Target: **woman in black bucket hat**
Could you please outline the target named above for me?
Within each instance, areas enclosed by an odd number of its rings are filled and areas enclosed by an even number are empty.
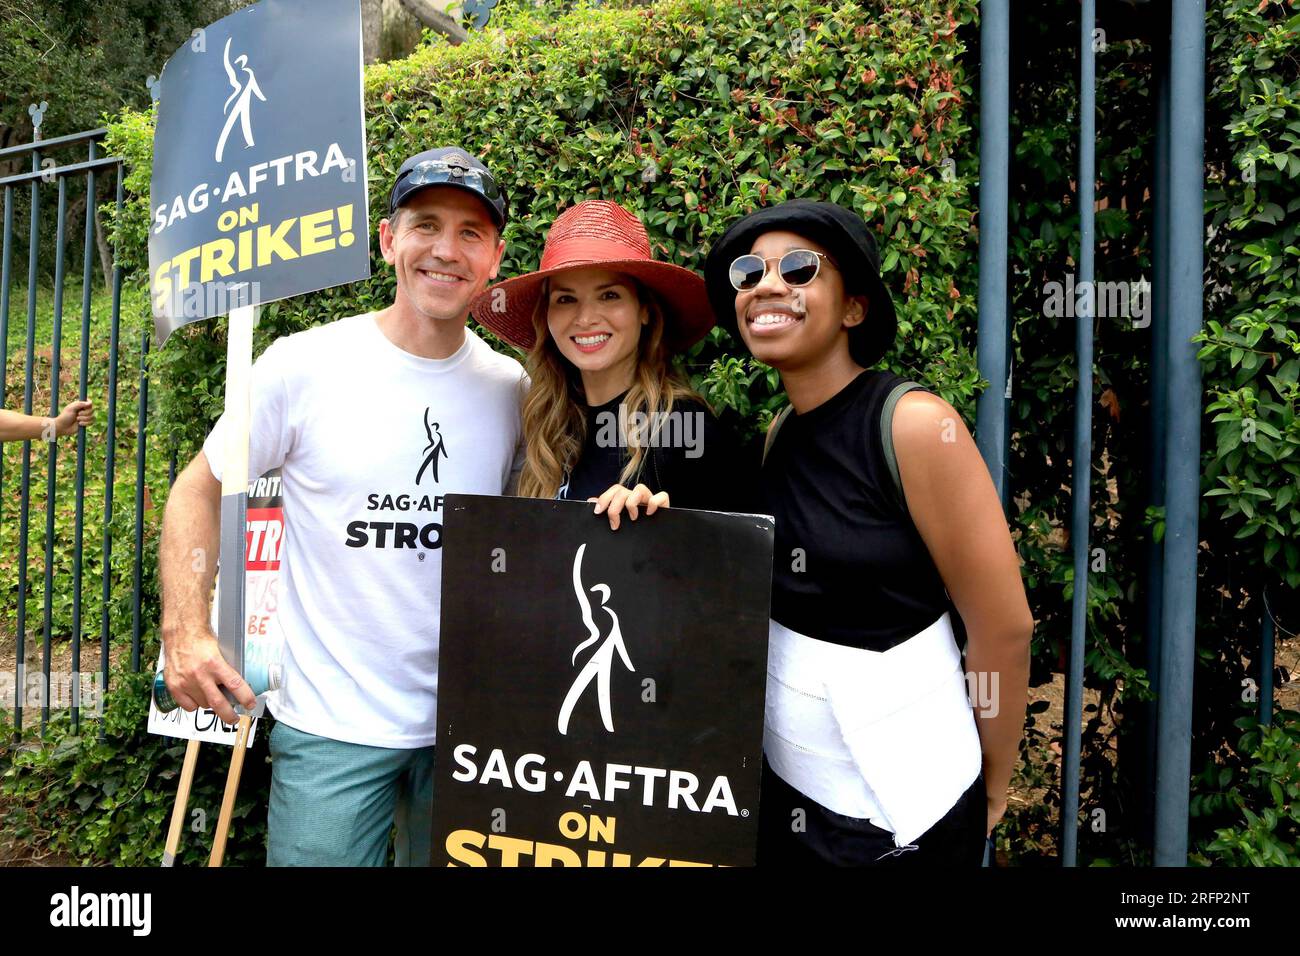
[[[979,865],[987,836],[1002,815],[1022,732],[1033,622],[1020,578],[1019,563],[993,483],[960,416],[941,398],[885,370],[872,369],[892,344],[897,327],[893,303],[881,280],[875,238],[858,214],[832,203],[795,200],[756,211],[731,226],[707,256],[704,278],[716,316],[760,361],[778,369],[791,404],[769,428],[760,481],[763,511],[776,519],[758,863],[762,865]],[[966,662],[958,647],[965,631]]]

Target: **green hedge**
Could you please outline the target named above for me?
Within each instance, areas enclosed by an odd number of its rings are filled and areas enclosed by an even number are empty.
[[[69,862],[126,866],[159,866],[187,741],[151,735],[146,730],[152,668],[134,674],[124,667],[112,671],[104,721],[83,718],[79,734],[72,734],[66,711],[53,711],[47,738],[38,744],[28,733],[26,742],[0,751],[0,831],[35,850]],[[263,726],[243,768],[240,790],[233,811],[226,856],[227,865],[263,865],[270,772]],[[206,866],[222,801],[231,749],[207,743],[199,753],[177,865]],[[7,743],[14,729],[0,710],[0,734]],[[153,659],[158,652],[156,642],[150,649]]]
[[[967,119],[970,85],[960,64],[962,27],[972,24],[976,3],[824,4],[796,0],[771,11],[758,4],[671,0],[649,7],[504,4],[493,12],[492,29],[455,48],[435,39],[404,61],[368,68],[365,87],[374,277],[370,280],[271,305],[263,311],[255,349],[286,333],[391,303],[395,282],[373,239],[395,169],[408,154],[439,144],[458,143],[484,156],[508,189],[510,208],[504,276],[536,267],[547,228],[564,207],[588,197],[614,198],[641,214],[659,257],[699,269],[708,246],[731,221],[762,202],[797,196],[828,198],[858,208],[877,228],[900,317],[899,347],[888,359],[894,369],[927,382],[971,417],[978,379],[971,350],[975,283],[971,233],[974,161]],[[153,863],[161,853],[164,823],[183,746],[143,734],[146,681],[122,674],[110,707],[108,742],[66,737],[56,723],[48,745],[0,755],[4,791],[15,803],[10,822],[33,840],[85,859]],[[150,431],[162,447],[178,447],[183,461],[195,451],[223,405],[225,320],[183,328],[153,357]],[[694,383],[752,434],[781,401],[776,373],[754,363],[722,331],[714,331],[687,359]],[[110,122],[109,148],[128,159],[128,204],[117,229],[130,284],[145,285],[153,114],[127,110]],[[265,780],[255,776],[241,787],[241,829],[232,837],[231,862],[256,862],[265,814]],[[210,802],[220,786],[222,767],[201,768],[196,800]],[[124,337],[147,329],[150,321],[136,299]],[[148,621],[156,621],[157,601],[149,594]]]
[[[1207,120],[1207,293],[1205,330],[1199,335],[1209,422],[1203,442],[1203,487],[1208,500],[1201,527],[1210,526],[1215,559],[1208,572],[1205,626],[1200,653],[1205,676],[1196,693],[1217,678],[1218,710],[1231,715],[1227,702],[1242,698],[1241,652],[1256,660],[1264,592],[1283,626],[1294,630],[1300,602],[1300,291],[1300,15],[1293,1],[1228,0],[1210,6],[1206,31],[1211,65]],[[1300,865],[1300,714],[1284,710],[1273,728],[1260,728],[1253,713],[1236,719],[1232,729],[1203,740],[1210,753],[1195,784],[1192,823],[1201,858],[1237,865]],[[1236,710],[1255,711],[1249,700]]]
[[[508,190],[510,208],[503,276],[537,267],[546,230],[563,208],[588,197],[614,198],[641,214],[659,256],[696,269],[728,223],[761,202],[811,194],[855,206],[875,224],[886,252],[884,272],[900,303],[900,347],[890,360],[899,369],[924,378],[948,399],[969,412],[977,384],[969,333],[975,288],[971,279],[972,157],[964,106],[971,93],[959,63],[958,27],[972,19],[975,3],[823,4],[799,0],[772,11],[750,4],[673,0],[650,7],[560,10],[526,3],[497,7],[490,30],[457,47],[432,42],[404,60],[367,69],[365,88],[374,270],[372,280],[272,305],[264,311],[256,347],[284,333],[391,302],[395,279],[378,255],[374,234],[393,175],[405,156],[436,144],[460,143],[485,157]],[[221,407],[222,323],[212,322],[184,331],[155,361],[163,387],[161,428],[193,450]],[[776,402],[777,377],[738,356],[745,352],[718,330],[690,355],[690,369],[707,394],[757,429]],[[131,199],[122,227],[128,264],[144,280],[151,117],[128,113],[113,125],[110,145],[132,160]],[[961,174],[945,179],[941,162],[951,156]]]
[[[1300,16],[1291,5],[1234,0],[1217,6],[1212,15],[1212,55],[1225,66],[1214,81],[1212,96],[1223,131],[1211,140],[1207,209],[1211,234],[1207,258],[1211,291],[1205,332],[1199,337],[1215,426],[1212,454],[1206,454],[1206,472],[1215,512],[1260,551],[1273,580],[1293,589],[1300,586],[1300,320],[1300,65]]]

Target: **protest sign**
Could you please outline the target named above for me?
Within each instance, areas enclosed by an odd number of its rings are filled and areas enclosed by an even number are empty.
[[[169,60],[162,74],[152,167],[149,243],[151,297],[159,346],[175,327],[250,306],[369,277],[369,248],[359,3],[353,0],[262,0],[197,31]]]
[[[445,505],[433,863],[437,865],[534,866],[753,865],[756,842],[773,539],[770,517],[668,509],[624,523],[616,533],[587,503],[450,494]]]
[[[223,459],[220,556],[225,567],[240,563],[244,548],[252,338],[258,304],[368,277],[369,254],[359,0],[262,0],[197,31],[171,58],[163,71],[154,139],[149,240],[151,298],[159,347],[175,327],[228,312],[225,415],[228,427]],[[243,576],[227,574],[222,584],[217,634],[223,657],[238,671],[245,672]]]
[[[264,671],[280,662],[283,645],[283,635],[278,621],[279,571],[280,554],[285,540],[279,469],[274,469],[250,484],[248,495],[245,572],[246,592],[244,654],[246,666]],[[237,734],[236,725],[224,723],[209,707],[187,712],[180,708],[162,713],[151,699],[147,731],[159,735],[218,743],[233,747]],[[246,745],[252,747],[259,717],[264,713],[267,701],[277,690],[271,690],[259,697]],[[219,597],[212,609],[212,625],[215,631],[219,615]],[[159,650],[158,671],[165,665],[165,651]]]

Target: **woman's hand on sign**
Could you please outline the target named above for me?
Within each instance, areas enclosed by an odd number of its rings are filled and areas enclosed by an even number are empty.
[[[212,709],[227,725],[238,722],[234,709],[221,692],[219,685],[229,688],[244,709],[251,711],[256,707],[256,697],[238,672],[226,662],[221,653],[216,637],[208,627],[171,637],[167,644],[164,678],[169,691],[182,709],[191,712],[201,707]]]
[[[603,513],[607,515],[611,530],[618,530],[622,514],[625,509],[631,521],[637,520],[639,508],[644,507],[646,515],[651,515],[660,507],[670,507],[668,492],[652,493],[646,484],[637,484],[634,488],[630,489],[620,484],[614,484],[598,498],[587,499],[596,503],[594,513],[598,515]]]

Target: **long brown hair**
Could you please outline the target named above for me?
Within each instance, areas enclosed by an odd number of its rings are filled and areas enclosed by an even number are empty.
[[[580,371],[563,357],[550,334],[547,322],[550,280],[544,282],[533,315],[535,342],[525,361],[531,384],[522,408],[522,425],[526,444],[526,461],[519,480],[520,496],[554,498],[568,473],[576,465],[587,436],[587,404]],[[671,412],[674,401],[688,398],[704,403],[672,362],[664,344],[665,314],[657,296],[635,277],[623,276],[651,317],[640,336],[632,385],[623,402],[627,412],[619,426],[636,420],[636,413]],[[618,478],[623,485],[632,486],[646,459],[647,448],[639,445],[636,430],[625,428],[622,438],[630,455]]]

